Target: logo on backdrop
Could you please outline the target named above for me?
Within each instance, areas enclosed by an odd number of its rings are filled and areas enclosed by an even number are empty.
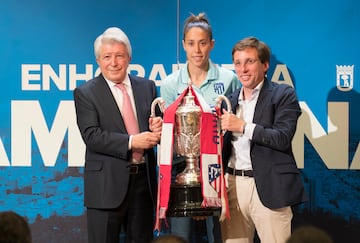
[[[353,87],[353,77],[354,65],[350,66],[351,65],[336,65],[336,72],[337,76],[336,80],[337,88],[342,91],[350,91]]]

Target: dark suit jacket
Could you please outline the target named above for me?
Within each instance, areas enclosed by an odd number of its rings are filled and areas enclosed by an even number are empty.
[[[301,111],[294,89],[287,85],[283,84],[279,84],[265,80],[262,88],[260,91],[254,114],[253,121],[256,125],[251,142],[251,146],[250,153],[256,186],[261,202],[267,207],[273,209],[294,205],[306,201],[306,196],[301,178],[292,151],[291,143],[296,130],[297,121]],[[226,168],[231,154],[232,147],[231,142],[232,136],[231,132],[226,132],[224,139],[223,154],[224,168]],[[238,99],[240,92],[240,88],[228,97],[232,105],[232,109],[234,114],[238,105]]]
[[[118,108],[110,89],[103,76],[100,75],[82,85],[74,90],[74,98],[76,110],[78,126],[86,146],[84,181],[85,194],[84,197],[85,206],[93,208],[116,208],[122,203],[127,192],[129,180],[129,170],[131,151],[128,151],[128,145],[129,137],[120,111]],[[148,121],[151,110],[151,103],[157,96],[155,82],[140,77],[130,76],[135,102],[140,132],[147,131],[149,126]],[[156,162],[153,148],[145,151],[145,155],[147,167],[147,172],[149,180],[149,189],[152,193],[154,200],[156,197],[155,189],[156,179]]]

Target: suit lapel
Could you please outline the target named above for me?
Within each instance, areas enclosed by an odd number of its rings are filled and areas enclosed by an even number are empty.
[[[258,123],[261,119],[262,115],[264,114],[263,109],[264,111],[265,107],[269,107],[266,105],[271,103],[271,95],[267,95],[271,92],[272,92],[271,87],[268,80],[266,78],[264,81],[263,87],[261,88],[257,102],[254,113],[253,121],[254,123]]]
[[[236,110],[238,105],[238,101],[241,89],[239,87],[239,89],[235,91],[232,95],[229,96],[229,100],[231,104],[231,107],[233,114],[236,114]]]
[[[98,91],[93,93],[98,96],[97,99],[98,99],[100,104],[102,104],[104,110],[110,111],[109,112],[109,119],[112,119],[115,125],[116,124],[119,128],[119,129],[123,131],[126,130],[124,121],[118,106],[112,93],[106,81],[103,77],[101,74],[95,88]]]

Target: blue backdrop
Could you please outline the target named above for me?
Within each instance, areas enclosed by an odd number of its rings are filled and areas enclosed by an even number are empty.
[[[359,107],[360,101],[358,76],[360,60],[360,2],[353,0],[288,1],[282,0],[241,1],[237,0],[182,0],[82,1],[50,1],[38,0],[30,1],[4,0],[0,9],[0,51],[2,59],[0,67],[2,89],[0,99],[0,210],[13,210],[27,217],[31,225],[34,242],[86,242],[86,225],[83,202],[83,183],[84,145],[77,129],[72,93],[74,88],[97,74],[97,67],[93,52],[93,42],[107,27],[116,26],[122,28],[129,36],[133,49],[133,58],[129,72],[155,80],[159,86],[163,78],[186,59],[181,46],[182,26],[185,19],[191,13],[206,12],[214,30],[215,46],[210,58],[216,63],[232,69],[231,58],[231,49],[236,42],[246,36],[256,36],[270,45],[273,54],[269,77],[273,82],[284,82],[294,86],[297,92],[303,112],[294,141],[296,159],[311,201],[295,209],[294,226],[309,224],[317,225],[328,231],[337,242],[355,242],[355,231],[360,227],[360,144]]]

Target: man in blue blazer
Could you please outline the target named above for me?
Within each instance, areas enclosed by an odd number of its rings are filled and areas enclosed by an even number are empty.
[[[270,48],[263,42],[253,37],[248,37],[236,43],[232,51],[233,61],[236,73],[243,86],[228,97],[232,106],[233,113],[228,113],[224,110],[221,120],[222,129],[227,131],[224,137],[223,152],[223,159],[226,176],[228,198],[231,218],[223,221],[221,225],[223,242],[227,243],[236,242],[253,242],[255,229],[262,243],[284,243],[291,235],[292,206],[303,202],[307,199],[301,178],[292,151],[292,141],[301,111],[294,89],[287,85],[270,82],[266,77],[270,61]]]
[[[100,75],[82,85],[74,90],[74,97],[78,126],[86,146],[84,181],[84,203],[87,208],[88,239],[90,243],[118,243],[121,229],[125,230],[126,242],[147,243],[151,241],[154,223],[153,219],[156,197],[156,161],[153,147],[160,141],[161,118],[150,118],[152,101],[157,97],[155,82],[143,78],[128,75],[127,70],[131,57],[131,45],[125,33],[118,28],[114,27],[108,29],[95,40],[94,47],[96,59],[101,71]],[[135,112],[135,124],[140,132],[137,133],[129,132],[129,127],[123,120]],[[118,86],[122,84],[129,95],[131,105],[130,112],[124,110],[125,95]],[[132,152],[136,150],[140,152],[140,157],[132,156]]]

